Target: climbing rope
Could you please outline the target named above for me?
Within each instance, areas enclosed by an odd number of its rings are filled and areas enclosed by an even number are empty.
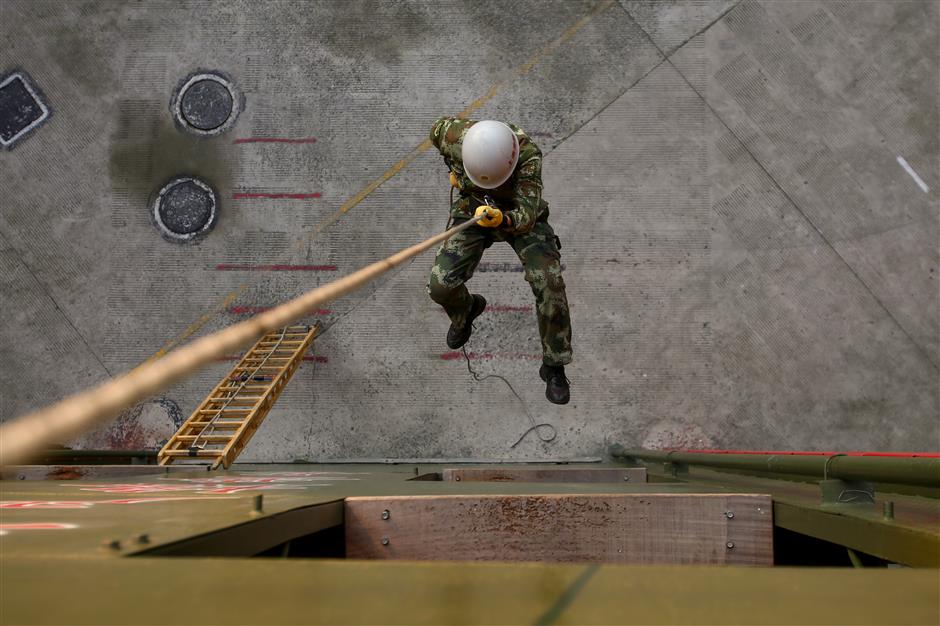
[[[383,274],[484,219],[486,215],[480,215],[339,279],[316,288],[270,310],[174,349],[161,358],[144,364],[122,375],[35,412],[9,421],[0,426],[0,465],[11,465],[25,462],[52,442],[66,441],[117,415],[123,410],[169,386],[215,360],[241,348],[270,332],[288,325],[308,315],[311,310],[361,288]]]

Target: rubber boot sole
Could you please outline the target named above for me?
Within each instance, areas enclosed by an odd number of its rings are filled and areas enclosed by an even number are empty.
[[[478,294],[473,294],[473,304],[466,323],[466,335],[452,342],[448,332],[447,344],[450,349],[459,349],[464,346],[469,339],[472,333],[472,322],[484,312],[487,302],[483,296]]]
[[[555,400],[550,396],[548,386],[546,386],[546,390],[545,394],[546,398],[549,402],[554,404],[561,405],[568,404],[570,401],[570,389],[568,395],[568,396],[559,400]],[[548,378],[545,372],[544,366],[540,368],[539,373],[540,377],[544,382],[548,383]]]

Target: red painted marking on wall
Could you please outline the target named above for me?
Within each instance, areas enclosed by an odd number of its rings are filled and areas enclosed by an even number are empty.
[[[245,314],[255,314],[264,312],[274,307],[268,306],[233,306],[228,308],[229,313],[238,315]],[[329,315],[333,312],[329,309],[317,309],[308,313],[310,315]]]
[[[321,193],[317,192],[313,193],[259,193],[239,192],[233,194],[233,199],[302,199],[313,199],[321,197]]]
[[[540,354],[531,354],[515,352],[486,352],[482,353],[468,352],[468,356],[470,360],[516,359],[519,360],[542,360],[543,356]],[[463,358],[463,353],[459,351],[450,351],[440,355],[441,360],[455,360]]]
[[[267,143],[302,144],[309,144],[316,143],[316,139],[312,137],[306,138],[286,138],[264,137],[253,137],[251,138],[239,138],[234,140],[234,144]]]
[[[301,265],[273,264],[269,265],[261,264],[257,265],[253,264],[218,264],[215,269],[221,271],[336,271],[338,266],[332,265]]]
[[[301,358],[304,361],[322,363],[327,363],[329,357],[317,355],[308,355]],[[229,356],[218,357],[213,360],[217,362],[225,362],[240,361],[243,356],[237,356],[227,355]]]

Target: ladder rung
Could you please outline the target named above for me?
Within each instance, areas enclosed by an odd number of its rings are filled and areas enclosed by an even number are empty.
[[[225,387],[219,387],[219,391],[260,391],[265,389],[269,389],[272,385],[245,385],[244,387],[240,387],[237,385],[230,385]]]
[[[176,435],[175,440],[186,441],[205,440],[211,442],[226,442],[231,441],[232,437],[228,435]]]
[[[290,361],[295,357],[289,356],[275,356],[270,358],[262,356],[250,357],[238,360],[238,362],[247,364],[247,367],[256,367],[265,363],[268,363],[282,367],[288,364],[284,361]]]
[[[234,421],[224,422],[216,421],[211,423],[207,421],[201,422],[191,422],[184,425],[184,428],[191,427],[209,427],[219,429],[238,429],[245,423],[244,421],[232,422]]]
[[[165,456],[182,457],[190,457],[194,456],[198,458],[214,458],[220,455],[221,450],[197,450],[195,455],[192,455],[189,450],[166,450],[159,453]]]
[[[285,368],[278,366],[265,366],[257,367],[250,366],[246,367],[236,367],[231,371],[245,370],[249,370],[253,371],[260,370],[282,370]]]
[[[209,403],[220,403],[232,401],[236,402],[255,401],[258,399],[263,398],[270,394],[264,394],[260,396],[244,395],[236,392],[230,395],[225,395],[215,396],[211,398],[207,398],[204,402],[204,404]]]
[[[228,400],[220,401],[208,401],[203,404],[200,410],[207,411],[214,413],[223,412],[245,412],[241,409],[252,409],[259,403],[256,401],[246,401],[242,402],[237,400]],[[224,408],[216,405],[225,405]]]
[[[206,400],[203,403],[198,410],[200,411],[214,413],[238,412],[240,413],[249,412],[254,405],[237,404],[233,407],[230,402],[229,406],[221,407],[213,407],[212,404],[224,404],[221,402],[215,402]]]
[[[205,402],[215,402],[238,401],[256,400],[264,398],[269,394],[255,395],[246,395],[237,393],[229,396],[219,396],[206,399]]]
[[[266,348],[263,350],[249,350],[244,353],[248,358],[255,359],[260,359],[266,357],[271,359],[276,358],[282,359],[285,358],[290,358],[290,355],[294,354],[295,350],[294,348],[275,348],[272,350]],[[273,355],[279,355],[276,357]]]
[[[238,402],[228,403],[225,408],[213,406],[213,404],[223,404],[221,403],[206,403],[200,410],[212,413],[219,413],[220,411],[224,414],[219,417],[241,418],[241,415],[225,415],[226,412],[235,413],[242,413],[249,412],[256,407],[257,403],[258,402],[252,401],[249,403],[240,403]]]

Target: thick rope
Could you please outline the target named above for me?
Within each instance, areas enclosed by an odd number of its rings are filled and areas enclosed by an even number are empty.
[[[120,376],[33,413],[18,418],[0,426],[0,466],[24,463],[50,443],[66,441],[117,415],[123,410],[180,380],[213,361],[256,341],[265,334],[293,323],[324,304],[359,289],[376,278],[465,229],[477,224],[486,215],[481,215],[337,280],[307,292],[296,298],[244,321],[193,341],[168,353],[164,357],[144,364]]]

